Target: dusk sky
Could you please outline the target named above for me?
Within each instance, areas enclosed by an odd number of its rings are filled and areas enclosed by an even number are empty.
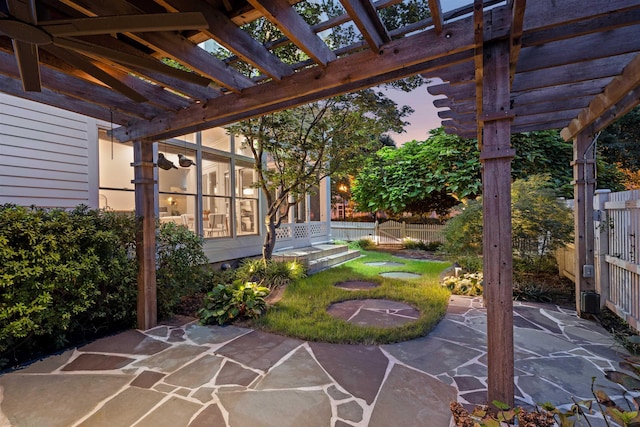
[[[405,132],[400,134],[391,133],[391,136],[398,146],[408,141],[415,140],[426,140],[430,130],[439,127],[441,119],[437,115],[438,109],[433,106],[433,100],[436,98],[427,92],[427,86],[424,85],[411,92],[407,93],[400,90],[389,89],[384,91],[387,95],[397,103],[400,108],[403,105],[408,105],[416,111],[405,120],[411,123],[405,128]]]

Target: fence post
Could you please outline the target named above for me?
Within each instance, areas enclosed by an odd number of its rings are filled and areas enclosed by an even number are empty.
[[[407,234],[407,230],[406,223],[407,222],[403,221],[401,223],[400,237],[402,241],[403,240],[408,237]]]
[[[609,250],[609,241],[610,225],[608,212],[605,209],[605,204],[609,199],[610,190],[603,189],[595,191],[593,204],[594,212],[594,252],[595,274],[595,280],[596,292],[600,293],[601,297],[600,302],[603,309],[610,295],[609,266],[606,260],[606,256]]]

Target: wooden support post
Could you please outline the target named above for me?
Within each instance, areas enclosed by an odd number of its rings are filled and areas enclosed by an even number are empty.
[[[137,279],[138,287],[137,310],[137,328],[145,331],[157,325],[156,271],[156,241],[155,234],[156,230],[155,215],[153,144],[146,141],[136,141],[133,143],[134,159],[132,165],[134,169],[135,201],[136,217],[138,221],[136,252],[139,267]]]
[[[483,113],[484,131],[480,157],[482,164],[483,198],[483,251],[484,297],[487,313],[488,383],[488,403],[496,400],[514,406],[514,355],[513,332],[512,267],[511,184],[511,161],[515,154],[510,144],[511,122],[513,118],[510,108],[510,86],[509,43],[508,39],[485,43],[483,51]]]
[[[594,144],[590,134],[579,133],[573,141],[573,160],[572,164],[574,176],[574,224],[575,246],[575,274],[576,296],[576,307],[579,317],[584,315],[581,309],[581,292],[595,291],[595,280],[593,244],[594,244],[593,209],[593,201],[595,186],[595,171]]]

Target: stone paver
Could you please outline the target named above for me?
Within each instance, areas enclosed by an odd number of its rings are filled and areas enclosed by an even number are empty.
[[[350,323],[361,326],[372,326],[382,328],[389,328],[398,326],[415,321],[419,318],[420,312],[412,306],[400,302],[380,299],[357,299],[355,300],[347,300],[332,304],[327,309],[327,313],[333,316],[344,320]]]
[[[485,404],[487,379],[486,318],[481,298],[452,297],[447,315],[429,335],[411,341],[380,346],[357,346],[307,342],[237,327],[200,326],[184,316],[148,331],[128,331],[40,361],[20,370],[0,375],[0,427],[110,426],[233,427],[289,426],[322,427],[383,427],[395,425],[406,427],[449,427],[449,401],[456,400],[466,404]],[[620,401],[624,391],[605,379],[602,371],[615,368],[625,353],[602,328],[592,322],[578,318],[569,310],[549,305],[516,303],[514,323],[516,383],[516,403],[527,407],[547,400],[558,406],[571,404],[571,397],[590,398],[591,376],[596,377],[596,385]],[[375,318],[410,317],[411,310],[394,301],[369,300],[366,304],[342,310],[343,314],[372,322]],[[592,427],[604,427],[604,422],[591,416]]]

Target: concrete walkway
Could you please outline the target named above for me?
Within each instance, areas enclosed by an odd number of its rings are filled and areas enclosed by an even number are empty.
[[[450,423],[449,403],[453,400],[469,403],[484,403],[486,396],[486,316],[478,299],[452,297],[447,316],[428,336],[407,342],[380,346],[355,346],[308,342],[236,327],[200,326],[194,323],[166,324],[145,332],[131,330],[43,360],[20,370],[0,376],[0,426],[89,426],[94,427],[145,426],[320,427],[366,426],[377,427],[401,426],[448,427]],[[537,402],[549,401],[555,404],[569,404],[571,397],[590,398],[591,377],[611,395],[621,396],[622,390],[604,378],[603,370],[615,368],[621,356],[620,349],[608,334],[595,323],[577,318],[574,312],[549,305],[515,304],[516,381],[518,403],[531,405]],[[592,426],[604,426],[602,421],[594,420]]]

